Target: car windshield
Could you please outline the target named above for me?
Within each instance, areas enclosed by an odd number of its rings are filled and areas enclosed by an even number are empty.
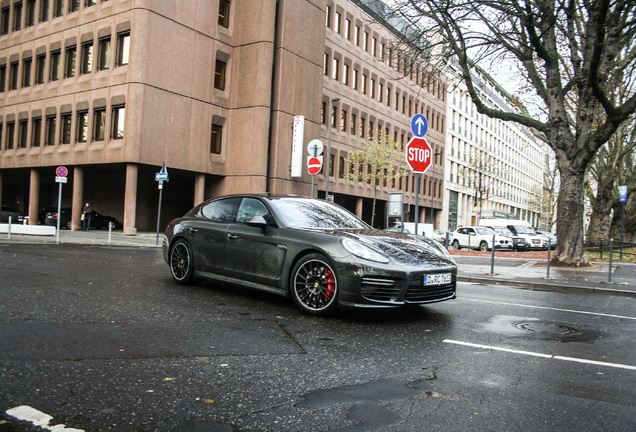
[[[492,229],[484,227],[479,227],[474,229],[479,235],[494,235],[495,233]]]
[[[344,209],[338,206],[324,201],[309,199],[287,198],[281,198],[270,201],[276,210],[277,215],[281,218],[285,226],[297,228],[330,228],[353,229],[370,228],[363,221]]]
[[[497,234],[505,236],[513,236],[513,234],[508,228],[502,227],[492,227],[492,228]]]
[[[529,226],[521,225],[514,225],[514,227],[517,233],[521,234],[525,234],[536,235],[535,231]]]

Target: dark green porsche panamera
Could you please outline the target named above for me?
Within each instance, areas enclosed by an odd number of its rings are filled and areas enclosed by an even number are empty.
[[[170,222],[167,228],[163,244],[163,254],[176,283],[187,284],[198,278],[237,284],[291,297],[302,311],[315,315],[328,315],[340,307],[395,307],[436,302],[455,298],[457,267],[447,251],[432,239],[373,229],[348,211],[327,201],[294,196],[273,196],[264,194],[226,196],[207,201],[195,207],[185,215]]]

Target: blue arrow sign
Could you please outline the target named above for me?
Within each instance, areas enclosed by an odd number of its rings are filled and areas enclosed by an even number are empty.
[[[619,191],[619,202],[627,202],[628,186],[626,185],[622,185],[618,187]]]
[[[426,118],[423,114],[417,114],[412,117],[411,123],[411,127],[413,134],[417,137],[423,137],[427,133],[428,127],[428,122]]]
[[[155,178],[156,181],[166,181],[168,180],[168,176],[167,172],[158,172],[160,173],[156,173]]]

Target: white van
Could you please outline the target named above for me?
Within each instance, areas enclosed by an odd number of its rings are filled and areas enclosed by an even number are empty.
[[[493,227],[506,227],[516,236],[524,238],[526,250],[540,250],[545,248],[543,240],[533,229],[529,222],[523,220],[507,219],[482,219],[478,222],[480,226]]]

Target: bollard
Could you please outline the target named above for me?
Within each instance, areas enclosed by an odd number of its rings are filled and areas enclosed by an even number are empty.
[[[547,274],[546,279],[550,279],[550,265],[551,243],[551,239],[549,239],[548,242],[548,251],[547,270]]]
[[[11,237],[11,232],[12,218],[10,215],[8,218],[8,239],[12,238]]]
[[[108,225],[109,234],[108,235],[108,244],[111,244],[112,230],[112,223],[109,222]]]
[[[614,238],[610,239],[609,261],[609,266],[608,283],[611,283],[612,268],[613,248],[614,242]]]
[[[491,267],[491,274],[494,274],[494,270],[495,252],[495,240],[496,236],[494,234],[493,237],[492,244],[492,248]]]

